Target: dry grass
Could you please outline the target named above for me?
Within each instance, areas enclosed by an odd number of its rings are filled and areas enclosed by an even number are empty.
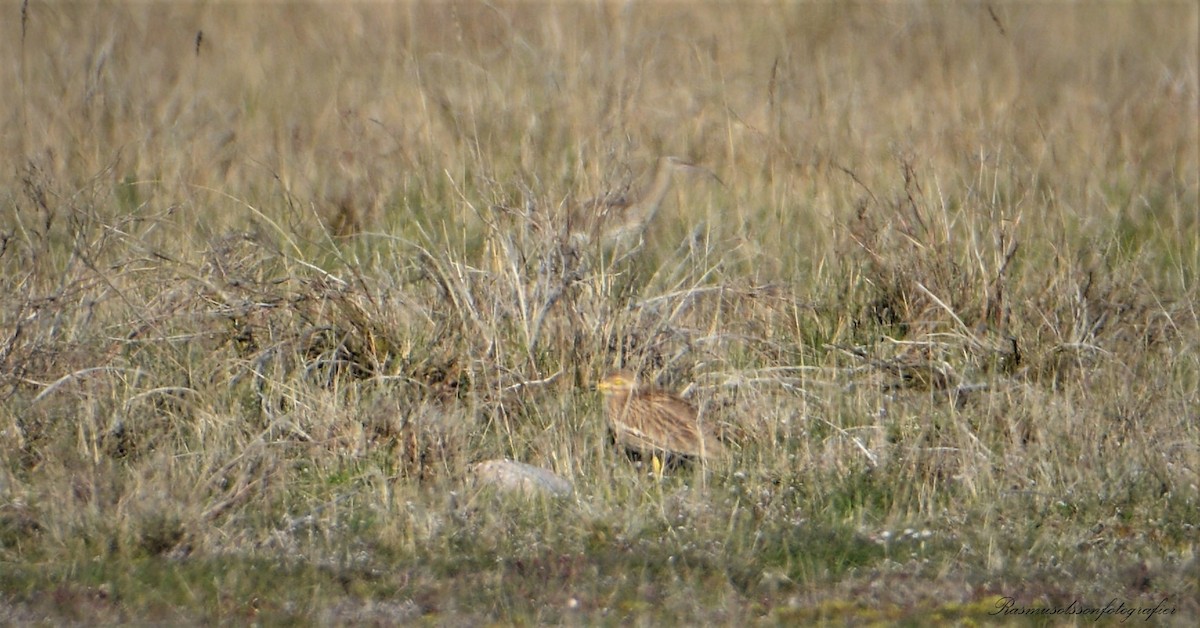
[[[719,4],[87,4],[25,2],[3,8],[0,179],[0,622],[393,622],[683,623],[901,621],[987,622],[1001,597],[1024,607],[1167,606],[1180,626],[1199,613],[1196,543],[1200,514],[1200,408],[1197,8],[1187,3],[1093,5],[808,5],[728,9]],[[601,401],[588,385],[622,365],[675,388],[733,435],[728,468],[704,477],[685,467],[656,478],[607,446]],[[637,242],[622,246],[572,237],[569,217],[580,199],[645,188],[664,154],[711,169],[725,185],[675,185]],[[476,491],[467,479],[473,463],[498,457],[548,467],[575,485],[569,500],[529,499]]]

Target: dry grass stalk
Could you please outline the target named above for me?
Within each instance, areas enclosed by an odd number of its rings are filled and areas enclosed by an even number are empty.
[[[664,156],[659,158],[654,176],[649,186],[636,195],[621,193],[590,199],[580,204],[571,217],[571,231],[592,240],[598,239],[605,243],[623,242],[641,235],[657,213],[673,182],[675,173],[702,174],[715,180],[720,181],[712,171],[674,156]]]

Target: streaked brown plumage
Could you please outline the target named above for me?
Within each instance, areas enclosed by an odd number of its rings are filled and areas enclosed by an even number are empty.
[[[665,391],[639,387],[636,376],[629,370],[621,370],[608,374],[597,386],[604,396],[608,421],[618,445],[642,454],[656,454],[710,459],[724,455],[724,448],[714,435],[699,424],[697,412],[687,401]]]

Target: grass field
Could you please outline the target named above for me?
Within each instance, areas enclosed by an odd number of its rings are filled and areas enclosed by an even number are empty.
[[[0,5],[0,623],[636,624],[1061,623],[1146,623],[1189,626],[1200,613],[1200,208],[1198,10],[1194,3],[753,3],[31,3]],[[595,381],[622,365],[688,398],[725,437],[730,459],[657,473],[610,446]],[[645,188],[664,155],[679,156],[716,176],[680,175],[640,237],[618,242],[577,234],[571,218],[583,199]],[[507,494],[471,481],[473,463],[504,457],[551,469],[574,485],[569,499]]]

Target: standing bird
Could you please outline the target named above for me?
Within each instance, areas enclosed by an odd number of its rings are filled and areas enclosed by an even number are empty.
[[[638,386],[636,376],[629,370],[621,370],[610,373],[596,387],[604,396],[607,419],[617,444],[641,455],[662,455],[664,459],[679,458],[696,458],[707,460],[723,456],[725,449],[713,433],[702,428],[698,420],[697,411],[686,401],[668,392]]]
[[[672,183],[674,172],[700,173],[721,182],[712,171],[672,156],[664,156],[659,159],[654,177],[650,185],[638,195],[619,194],[589,200],[581,204],[572,217],[575,227],[572,231],[590,240],[597,238],[604,242],[622,241],[633,236],[642,234],[659,209]]]

